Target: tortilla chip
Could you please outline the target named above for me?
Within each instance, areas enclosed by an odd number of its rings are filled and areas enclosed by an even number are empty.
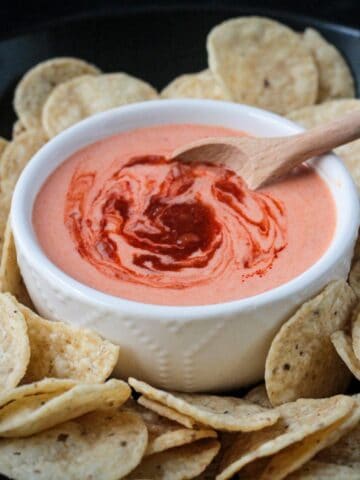
[[[360,305],[359,303],[357,307],[354,311],[352,316],[351,329],[353,349],[354,353],[358,360],[360,360]]]
[[[311,28],[307,28],[302,35],[303,41],[306,47],[310,50],[314,57],[319,73],[319,87],[317,103],[322,103],[328,100],[340,98],[355,97],[354,81],[349,67],[341,54],[333,45],[329,43],[321,36],[319,32]]]
[[[225,100],[229,99],[215,79],[211,71],[207,69],[198,73],[181,75],[168,84],[161,92],[161,97],[166,98],[195,98],[202,99]]]
[[[16,387],[23,377],[29,362],[30,356],[30,347],[26,322],[23,315],[19,309],[17,304],[9,295],[0,294],[0,391],[10,389]]]
[[[272,408],[272,406],[268,397],[266,389],[265,384],[262,384],[255,387],[248,392],[244,397],[244,399],[252,403],[254,403],[261,406],[265,408]]]
[[[358,471],[349,467],[341,466],[329,463],[324,463],[316,461],[311,461],[299,470],[293,474],[289,476],[287,480],[355,480],[359,480],[360,477]],[[360,463],[358,468],[360,469]]]
[[[63,393],[50,395],[30,394],[8,404],[3,403],[6,396],[0,396],[0,437],[24,437],[32,435],[57,425],[95,410],[120,406],[129,398],[131,391],[127,384],[119,380],[112,379],[103,384],[80,384]]]
[[[0,159],[2,154],[9,142],[5,139],[2,137],[0,137]]]
[[[297,470],[310,460],[319,452],[325,448],[336,443],[343,436],[356,427],[360,420],[360,405],[358,405],[345,417],[334,423],[328,427],[308,436],[301,441],[294,444],[283,450],[272,458],[264,470],[261,475],[261,480],[281,480],[288,477],[286,476]]]
[[[0,201],[0,251],[2,248],[3,238],[10,209],[12,196],[15,185],[22,171],[28,162],[32,157],[44,144],[47,140],[42,131],[38,130],[28,130],[8,143],[2,155],[0,165],[0,188],[1,192]]]
[[[229,449],[225,453],[221,465],[221,472],[216,478],[220,480],[230,479],[246,465],[259,459],[273,455],[317,432],[333,424],[348,415],[355,405],[354,400],[349,397],[340,395],[325,399],[301,399],[294,402],[285,404],[277,407],[281,417],[277,424],[262,430],[254,432],[238,434]]]
[[[274,410],[265,409],[243,399],[232,397],[223,397],[211,395],[185,394],[174,392],[168,392],[157,389],[143,382],[137,380],[133,378],[129,378],[128,382],[136,391],[153,400],[173,409],[182,414],[191,417],[199,425],[225,431],[250,431],[260,429],[273,424],[278,420],[279,414]]]
[[[148,430],[149,438],[145,456],[151,455],[157,453],[176,447],[195,442],[195,441],[206,438],[216,438],[217,434],[214,430],[196,429],[192,429],[184,428],[176,422],[167,419],[150,410],[143,407],[133,401],[129,401],[125,406],[128,410],[133,411],[141,416]]]
[[[349,112],[360,109],[360,99],[341,99],[327,102],[322,104],[304,108],[290,113],[286,116],[290,119],[306,128],[310,128],[325,124],[342,116]],[[337,148],[333,151],[342,159],[352,175],[359,188],[360,188],[360,139]]]
[[[9,217],[7,224],[4,237],[4,242],[0,266],[0,283],[2,292],[8,292],[15,296],[20,302],[29,306],[32,306],[32,302],[23,281],[17,261],[16,249],[12,232],[10,219]]]
[[[108,110],[123,105],[157,98],[158,94],[152,86],[141,80],[124,73],[114,73],[95,76],[83,76],[64,83],[55,88],[47,100],[44,106],[42,118],[43,127],[48,136],[52,137],[74,124],[94,114]]]
[[[53,394],[58,395],[67,391],[74,387],[77,383],[71,380],[67,380],[47,378],[41,381],[26,385],[22,385],[15,388],[8,389],[5,391],[1,391],[0,396],[0,413],[2,408],[8,404],[20,401],[32,396],[49,395]]]
[[[342,436],[338,442],[331,446],[323,450],[317,455],[316,459],[322,462],[334,463],[341,465],[345,465],[350,467],[357,463],[359,464],[359,471],[360,469],[360,423],[358,422],[355,427],[348,433]],[[353,397],[356,401],[358,410],[360,407],[360,395],[356,395]]]
[[[139,416],[129,412],[113,411],[97,411],[68,422],[29,438],[17,439],[0,439],[0,472],[10,477],[19,480],[78,480],[82,479],[115,480],[122,478],[134,469],[140,462],[147,446],[147,429]]]
[[[208,61],[210,69],[228,96],[235,101],[261,107],[282,114],[286,113],[303,106],[314,104],[317,98],[318,86],[318,72],[312,56],[298,35],[289,28],[273,20],[260,17],[240,17],[223,22],[212,29],[207,38]]]
[[[187,445],[164,451],[144,458],[141,463],[125,480],[140,480],[144,479],[159,480],[176,480],[191,479],[196,477],[202,473],[212,461],[217,454],[220,448],[219,442],[214,439],[206,439]]]
[[[182,414],[173,409],[152,400],[144,396],[140,396],[138,399],[138,403],[144,407],[156,413],[161,416],[178,423],[190,429],[191,429],[197,425],[195,421],[190,417]]]
[[[22,125],[26,128],[41,128],[41,116],[43,107],[48,97],[55,87],[60,84],[79,76],[86,75],[95,75],[100,73],[98,68],[80,59],[63,57],[51,59],[38,64],[25,74],[16,88],[14,100],[14,108],[20,119]]]
[[[24,316],[27,324],[30,343],[31,355],[29,364],[23,381],[29,383],[45,377],[66,378],[77,380],[86,383],[102,382],[110,376],[117,362],[119,353],[119,347],[104,339],[95,333],[87,329],[79,328],[60,322],[45,320],[28,308],[18,305]]]
[[[356,297],[352,290],[344,280],[338,280],[330,284],[316,297],[302,305],[299,309],[281,328],[274,338],[267,356],[265,368],[265,380],[267,392],[272,405],[276,405],[302,398],[316,398],[325,397],[344,392],[348,386],[351,376],[349,371],[337,354],[331,342],[330,335],[336,331],[345,327],[356,302]]]
[[[341,331],[336,331],[331,336],[331,340],[338,354],[353,375],[360,381],[360,360],[355,356],[353,348],[351,339],[345,332]]]

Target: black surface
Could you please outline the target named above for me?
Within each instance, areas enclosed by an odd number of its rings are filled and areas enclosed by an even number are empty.
[[[272,16],[299,30],[309,25],[318,28],[329,40],[337,45],[350,63],[359,85],[360,81],[360,31],[303,17],[268,10],[240,7],[204,8],[197,4],[193,9],[185,8],[174,11],[172,7],[167,8],[144,10],[138,8],[122,10],[107,11],[95,16],[88,12],[69,19],[56,19],[40,27],[29,24],[26,29],[29,33],[0,41],[0,134],[9,138],[15,117],[11,106],[14,87],[22,74],[29,68],[41,60],[58,55],[72,55],[82,57],[95,63],[105,71],[123,70],[143,78],[159,88],[179,74],[199,70],[206,66],[205,38],[209,30],[218,22],[235,15],[256,13]]]
[[[93,62],[105,71],[115,71],[122,70],[145,79],[159,89],[180,73],[198,71],[206,66],[205,38],[208,32],[215,24],[229,17],[244,14],[259,14],[273,17],[300,31],[309,26],[315,27],[341,50],[350,64],[355,76],[359,94],[360,76],[360,30],[350,28],[298,15],[282,13],[271,8],[275,5],[279,8],[291,5],[292,12],[303,12],[357,26],[360,18],[360,1],[324,1],[298,2],[295,7],[289,2],[274,1],[262,2],[263,8],[250,8],[251,2],[241,2],[243,6],[236,6],[239,2],[223,1],[220,8],[217,2],[182,2],[182,7],[174,6],[175,2],[100,2],[96,1],[55,3],[38,1],[29,8],[23,4],[20,11],[16,2],[0,4],[0,16],[2,23],[0,34],[0,135],[10,137],[15,116],[12,109],[12,102],[14,86],[25,71],[38,62],[53,56],[71,55],[80,57]],[[0,475],[0,480],[6,479]]]

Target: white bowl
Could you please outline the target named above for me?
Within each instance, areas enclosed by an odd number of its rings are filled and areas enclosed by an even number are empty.
[[[107,295],[82,284],[65,274],[48,259],[39,246],[32,225],[32,211],[35,198],[45,180],[55,168],[77,150],[102,138],[137,127],[163,124],[186,123],[214,124],[246,131],[253,135],[264,136],[290,135],[301,131],[300,127],[281,117],[252,107],[236,104],[203,100],[160,100],[122,107],[92,117],[63,132],[44,146],[34,157],[25,169],[15,189],[12,207],[12,224],[21,272],[35,306],[46,317],[93,329],[122,347],[116,373],[120,377],[134,376],[158,386],[185,391],[211,391],[231,389],[258,381],[263,377],[265,359],[271,340],[281,325],[298,305],[311,297],[332,280],[347,276],[359,222],[359,203],[356,189],[347,170],[336,156],[328,155],[312,162],[329,186],[335,199],[337,211],[337,228],[331,244],[323,256],[307,271],[287,283],[267,292],[241,300],[205,306],[165,306],[145,304]]]

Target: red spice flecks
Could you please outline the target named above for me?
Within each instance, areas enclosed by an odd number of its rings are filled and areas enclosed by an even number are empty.
[[[64,221],[80,255],[103,273],[112,277],[159,287],[183,288],[209,280],[209,275],[215,275],[224,270],[229,262],[235,262],[242,271],[244,279],[256,275],[262,276],[271,267],[277,256],[286,246],[286,214],[282,203],[268,194],[248,190],[242,179],[223,167],[207,164],[188,165],[173,161],[167,161],[165,157],[152,155],[134,158],[117,170],[96,190],[96,173],[77,170],[74,174],[67,194]],[[231,252],[224,250],[231,248],[231,242],[242,242],[242,258],[231,258]],[[122,255],[121,246],[123,241],[131,248],[132,255],[130,260]],[[140,176],[138,167],[147,167],[147,177]],[[164,175],[156,175],[160,165]],[[232,227],[226,224],[232,217]],[[234,238],[229,238],[231,229]]]

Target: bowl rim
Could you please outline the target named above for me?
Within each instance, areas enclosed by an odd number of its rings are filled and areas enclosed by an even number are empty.
[[[207,318],[237,312],[242,312],[259,308],[269,302],[274,303],[299,293],[325,274],[340,258],[345,256],[357,232],[360,220],[360,206],[357,190],[350,174],[339,158],[332,153],[314,161],[316,170],[322,162],[330,158],[337,163],[349,208],[344,208],[345,225],[339,233],[337,228],[330,244],[322,256],[304,272],[285,283],[279,286],[256,295],[222,303],[190,306],[150,304],[127,299],[102,292],[80,282],[64,272],[51,261],[40,247],[32,227],[32,221],[22,208],[26,203],[26,187],[40,165],[47,161],[52,151],[58,151],[69,139],[78,134],[80,138],[83,133],[97,125],[108,121],[113,116],[129,113],[140,114],[147,110],[182,107],[201,108],[238,109],[239,113],[263,117],[285,127],[291,127],[293,133],[302,132],[303,128],[291,121],[273,113],[251,106],[229,102],[209,100],[180,99],[172,100],[153,100],[120,107],[94,115],[65,130],[45,144],[32,158],[23,171],[16,185],[13,196],[11,210],[11,224],[17,250],[26,255],[28,260],[44,273],[49,280],[58,284],[60,290],[71,291],[71,295],[80,301],[85,301],[127,314],[145,314],[150,318],[155,317],[159,320],[182,320]],[[40,182],[43,184],[47,176]],[[56,164],[51,171],[55,171]],[[79,145],[78,150],[84,147]],[[333,191],[331,196],[336,197]]]

